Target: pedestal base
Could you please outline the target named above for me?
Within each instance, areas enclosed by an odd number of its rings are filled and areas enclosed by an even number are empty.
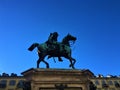
[[[94,76],[92,72],[88,70],[81,70],[65,69],[46,69],[36,68],[32,68],[22,73],[26,79],[26,80],[31,82],[31,90],[88,90],[88,87],[90,80],[88,79]]]

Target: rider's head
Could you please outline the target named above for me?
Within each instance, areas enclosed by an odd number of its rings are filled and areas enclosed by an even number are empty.
[[[59,35],[57,34],[59,33],[55,32],[52,34],[55,35],[57,37]]]

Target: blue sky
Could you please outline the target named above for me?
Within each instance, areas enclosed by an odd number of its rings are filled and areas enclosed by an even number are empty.
[[[56,31],[59,33],[58,41],[61,41],[63,37],[69,33],[77,37],[76,43],[71,47],[72,51],[72,55],[77,61],[75,65],[76,69],[90,69],[95,75],[100,74],[106,75],[109,74],[116,75],[120,75],[120,68],[119,70],[120,64],[120,0],[0,0],[0,73],[5,72],[9,74],[13,72],[19,74],[24,71],[30,68],[36,68],[36,62],[38,58],[37,53],[37,49],[30,53],[27,49],[31,44],[35,42],[42,43],[48,39],[49,33]],[[56,58],[57,63],[54,63],[53,59],[47,60],[45,61],[49,62],[51,68],[64,68],[69,69],[69,61],[63,58],[64,60],[62,63],[57,61]],[[41,62],[40,67],[45,69],[45,64]]]

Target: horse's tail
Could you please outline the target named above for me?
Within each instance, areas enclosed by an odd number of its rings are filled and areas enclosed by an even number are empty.
[[[38,43],[34,43],[27,49],[30,51],[31,51],[39,45]]]

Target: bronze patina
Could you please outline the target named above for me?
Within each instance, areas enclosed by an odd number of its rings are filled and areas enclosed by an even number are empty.
[[[38,54],[39,58],[37,62],[37,68],[39,68],[39,66],[40,62],[44,62],[46,64],[46,68],[49,68],[49,64],[43,59],[47,56],[48,56],[48,58],[54,57],[58,57],[58,60],[61,61],[62,61],[61,57],[63,57],[67,58],[70,62],[70,63],[69,67],[73,67],[71,68],[75,69],[74,65],[76,61],[73,57],[72,59],[71,53],[72,51],[70,47],[70,43],[68,42],[72,41],[74,42],[76,41],[76,37],[72,36],[73,35],[68,34],[63,38],[62,42],[58,42],[57,40],[58,34],[57,32],[52,32],[54,33],[51,33],[47,41],[44,43],[38,44],[40,43],[34,43],[27,49],[30,51],[31,51],[35,48],[37,47],[38,51]]]

